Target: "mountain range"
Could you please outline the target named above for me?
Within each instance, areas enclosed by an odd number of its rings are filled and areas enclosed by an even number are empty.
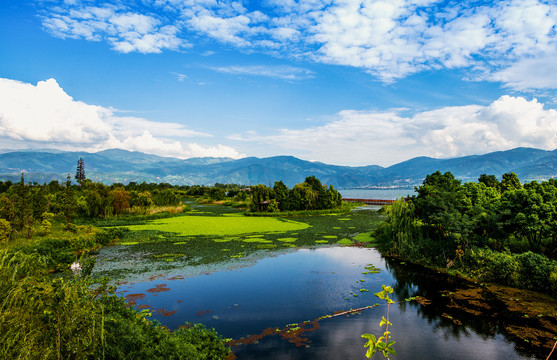
[[[73,179],[79,157],[84,159],[86,177],[94,181],[98,181],[108,184],[116,182],[167,182],[173,184],[198,185],[211,185],[215,183],[260,184],[273,185],[274,181],[281,180],[289,187],[301,182],[308,176],[314,175],[325,184],[333,184],[336,188],[407,187],[420,184],[427,174],[437,171],[445,172],[449,171],[458,178],[464,181],[475,181],[482,174],[493,174],[500,178],[503,173],[514,171],[522,181],[543,180],[557,176],[557,150],[549,151],[530,148],[517,148],[511,150],[494,152],[482,155],[467,156],[447,159],[436,159],[428,157],[418,157],[387,167],[374,165],[353,167],[306,161],[290,156],[278,156],[265,158],[249,157],[236,160],[228,158],[200,158],[182,159],[163,157],[117,149],[106,150],[95,153],[79,152],[66,152],[57,150],[23,151],[8,151],[0,154],[0,180],[20,181],[20,174],[24,171],[26,181],[42,183],[54,180],[64,181],[68,173]]]

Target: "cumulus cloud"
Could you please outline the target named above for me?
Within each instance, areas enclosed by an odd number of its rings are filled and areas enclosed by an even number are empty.
[[[113,110],[100,106],[91,105],[75,100],[62,89],[54,79],[42,80],[36,85],[0,78],[0,140],[16,149],[35,148],[45,147],[66,150],[98,151],[111,148],[118,148],[165,156],[171,156],[181,158],[212,156],[239,158],[244,156],[232,148],[221,145],[206,146],[184,142],[184,138],[211,138],[210,134],[195,131],[177,123],[155,122],[135,117],[117,116]]]
[[[305,158],[318,160],[327,163],[359,165],[379,164],[384,165],[391,165],[415,156],[429,156],[441,158],[478,154],[509,149],[522,146],[549,149],[557,149],[557,110],[547,109],[535,99],[527,100],[521,97],[503,96],[488,106],[471,105],[467,106],[449,107],[418,113],[411,116],[402,116],[399,111],[378,112],[347,110],[339,112],[334,120],[323,125],[302,129],[282,129],[271,135],[261,135],[254,133],[232,136],[236,140],[262,143],[288,150],[292,153]]]
[[[555,82],[542,75],[557,54],[557,4],[540,0],[504,0],[489,2],[479,2],[474,0],[443,2],[436,0],[266,0],[255,10],[236,0],[158,0],[151,2],[127,2],[125,6],[118,0],[111,0],[100,6],[85,6],[77,2],[45,10],[43,25],[53,35],[64,38],[82,38],[92,41],[107,40],[116,51],[125,52],[137,51],[145,53],[173,50],[192,45],[185,38],[213,39],[248,52],[259,51],[282,57],[287,56],[320,62],[361,68],[385,82],[390,82],[421,71],[435,69],[465,69],[474,74],[471,78],[503,82],[517,89],[540,88],[556,88]]]

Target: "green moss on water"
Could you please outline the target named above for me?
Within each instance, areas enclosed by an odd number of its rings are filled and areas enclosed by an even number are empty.
[[[243,240],[242,241],[249,243],[272,243],[272,241],[271,240],[267,240],[262,238],[247,238]]]
[[[358,242],[368,243],[376,241],[375,240],[375,238],[373,237],[371,232],[364,232],[366,233],[361,233],[354,237],[353,239]]]
[[[367,233],[382,221],[382,216],[374,212],[360,211],[349,214],[332,214],[312,216],[299,216],[289,219],[277,217],[246,217],[239,213],[227,213],[223,207],[211,205],[204,207],[204,214],[188,215],[157,219],[137,226],[129,226],[130,230],[120,240],[120,244],[135,245],[114,247],[110,258],[98,259],[94,277],[99,278],[106,276],[126,280],[126,274],[137,274],[142,273],[156,275],[160,271],[187,266],[194,267],[200,265],[225,265],[231,261],[248,256],[266,251],[279,251],[292,248],[324,246],[337,243],[341,245],[352,245],[350,238],[356,234]],[[171,254],[173,256],[149,256]]]
[[[277,241],[284,242],[294,242],[298,240],[298,238],[292,237],[289,237],[285,238],[278,238]]]
[[[343,238],[343,239],[337,242],[337,244],[346,245],[353,245],[353,241],[349,239],[345,238]]]
[[[219,235],[223,236],[228,235],[259,233],[282,232],[297,230],[307,229],[310,225],[306,223],[290,220],[278,218],[256,217],[228,216],[180,216],[178,217],[154,220],[142,225],[134,225],[126,227],[133,231],[152,230],[159,230],[174,233],[185,236],[214,235]]]
[[[276,248],[276,245],[272,244],[264,244],[260,245],[257,245],[257,248],[260,249],[272,249]]]

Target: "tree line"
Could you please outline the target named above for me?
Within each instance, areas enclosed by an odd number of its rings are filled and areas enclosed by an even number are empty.
[[[377,229],[377,238],[381,252],[398,256],[428,265],[457,270],[477,278],[495,281],[515,286],[557,294],[557,216],[557,180],[551,179],[542,182],[532,181],[523,185],[515,174],[511,172],[503,175],[500,182],[494,175],[481,175],[477,182],[460,183],[450,172],[444,173],[437,172],[426,176],[422,185],[416,188],[417,194],[405,200],[400,199],[389,208],[386,222]]]
[[[152,207],[179,206],[185,191],[167,184],[138,184],[133,182],[126,185],[118,183],[109,186],[86,179],[81,179],[78,185],[72,183],[69,174],[66,182],[62,184],[55,180],[43,185],[26,183],[22,172],[20,182],[16,183],[0,181],[0,235],[5,241],[12,231],[25,232],[29,239],[32,235],[35,224],[40,226],[38,231],[48,233],[52,218],[56,216],[63,219],[67,226],[71,226],[70,221],[76,218],[104,218],[118,216],[124,213],[146,214]]]
[[[314,176],[307,176],[304,182],[297,184],[290,190],[282,181],[275,181],[273,189],[262,184],[250,186],[251,201],[250,210],[260,212],[265,211],[269,212],[282,211],[317,210],[333,209],[342,205],[342,197],[338,191],[332,185],[328,186],[321,183],[321,181]]]

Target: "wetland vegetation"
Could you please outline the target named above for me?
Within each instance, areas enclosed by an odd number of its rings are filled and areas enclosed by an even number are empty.
[[[354,206],[340,203],[337,190],[310,177],[290,190],[277,181],[274,187],[229,185],[183,187],[164,184],[117,184],[107,186],[80,178],[80,184],[26,184],[22,175],[21,183],[0,183],[1,289],[1,357],[6,358],[186,358],[190,359],[279,357],[282,351],[292,358],[361,357],[366,354],[360,334],[378,331],[382,310],[372,295],[391,285],[398,305],[391,308],[397,359],[411,358],[409,354],[425,354],[434,359],[460,351],[458,338],[465,336],[470,347],[494,348],[508,358],[530,358],[549,353],[557,332],[557,311],[554,299],[535,293],[486,283],[492,281],[555,295],[555,260],[553,182],[521,185],[508,177],[497,183],[486,177],[478,183],[461,185],[450,174],[431,174],[408,202],[400,201],[382,211],[351,211]],[[433,338],[438,330],[447,335],[436,344],[441,354],[426,348],[409,351],[412,341],[424,341],[403,328],[414,327]],[[466,276],[474,281],[448,276],[445,272]],[[437,270],[427,270],[412,263],[420,263]],[[416,297],[418,302],[405,303],[403,299]],[[480,355],[491,356],[487,349]]]

